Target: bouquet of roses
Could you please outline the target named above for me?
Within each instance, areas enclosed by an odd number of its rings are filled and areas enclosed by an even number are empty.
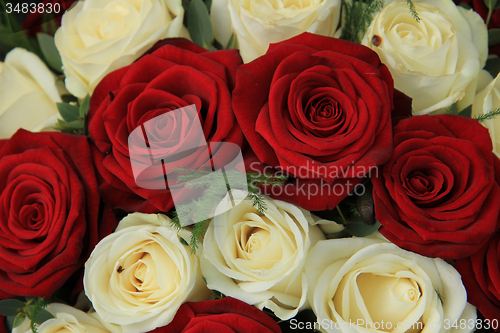
[[[500,3],[495,0],[350,0],[66,0],[20,1],[0,0],[0,176],[0,332],[26,333],[85,332],[95,333],[190,332],[472,332],[476,329],[500,330],[500,116]]]

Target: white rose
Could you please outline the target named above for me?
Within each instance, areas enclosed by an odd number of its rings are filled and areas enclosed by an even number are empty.
[[[256,306],[260,309],[267,308],[271,310],[281,319],[287,319],[296,315],[299,309],[306,304],[307,284],[302,270],[309,247],[324,237],[318,227],[308,225],[314,223],[311,214],[293,205],[278,200],[266,199],[265,204],[267,208],[263,216],[259,213],[250,200],[245,200],[247,194],[242,191],[232,191],[232,199],[226,196],[217,207],[214,217],[209,226],[204,241],[204,250],[201,260],[202,272],[209,288]],[[234,199],[235,207],[226,211],[227,207],[232,207],[230,201]]]
[[[473,98],[475,90],[476,79],[480,70],[485,64],[488,52],[487,28],[479,15],[473,11],[456,6],[452,0],[414,0],[416,10],[421,20],[417,23],[410,12],[406,1],[386,0],[383,10],[375,16],[362,42],[377,52],[382,62],[388,66],[394,79],[395,88],[413,98],[413,115],[426,114],[449,106],[465,97],[467,92],[473,92],[469,96]],[[464,104],[470,105],[472,100]]]
[[[61,27],[57,31],[55,35],[56,46],[61,55],[67,88],[73,95],[81,98],[92,92],[105,75],[117,69],[130,64],[143,54],[159,40],[168,37],[178,37],[181,33],[184,11],[180,0],[86,0],[77,2],[76,6],[63,15]]]
[[[37,333],[86,333],[90,332],[93,333],[111,333],[100,322],[88,314],[67,305],[56,303],[51,303],[45,309],[52,314],[55,318],[50,319],[42,323],[38,328]],[[31,333],[30,324],[29,320],[25,319],[21,325],[13,329],[12,333]],[[120,332],[119,330],[111,332],[114,333]]]
[[[500,107],[500,75],[496,75],[498,76],[490,82],[486,87],[477,93],[472,108],[472,116],[476,117],[494,110]],[[489,129],[489,132],[492,139],[493,146],[493,150],[500,158],[500,117],[493,117],[495,118],[483,122],[482,124]]]
[[[236,36],[239,50],[244,61],[248,63],[266,52],[270,43],[276,43],[293,37],[305,31],[331,37],[335,32],[339,23],[341,8],[341,0],[288,0],[263,0],[212,0],[211,15],[215,38],[224,46],[226,46],[234,30]]]
[[[38,131],[43,128],[52,126],[56,123],[58,116],[57,102],[62,102],[56,82],[56,77],[39,58],[37,55],[21,48],[15,48],[6,55],[4,63],[0,62],[0,139],[10,137],[20,128],[32,131]]]
[[[170,227],[170,219],[163,215],[131,213],[121,221],[116,231],[99,242],[85,266],[84,285],[85,292],[98,315],[106,322],[121,325],[123,332],[146,332],[170,323],[178,309],[184,302],[206,300],[210,293],[202,279],[197,258],[188,246],[181,244],[181,236],[189,242],[190,232],[183,230],[178,233]]]
[[[467,296],[459,273],[450,265],[440,259],[433,259],[403,250],[385,240],[374,237],[319,241],[309,253],[305,267],[307,278],[310,288],[308,299],[324,332],[387,332],[402,333],[411,328],[408,332],[431,332],[440,333],[449,332],[455,321],[466,320],[467,328],[460,330],[451,329],[451,332],[470,332],[474,329],[470,324],[476,317],[476,308],[467,303]]]

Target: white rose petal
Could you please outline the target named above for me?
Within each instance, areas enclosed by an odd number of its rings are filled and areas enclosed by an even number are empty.
[[[382,11],[375,16],[362,42],[377,52],[383,63],[387,65],[394,79],[395,87],[412,98],[414,115],[425,114],[445,108],[458,101],[464,99],[465,106],[470,105],[472,98],[469,92],[474,91],[479,71],[484,67],[488,53],[487,36],[487,29],[481,17],[476,13],[456,6],[452,0],[414,0],[415,8],[421,20],[417,22],[410,13],[406,1],[387,0]]]
[[[265,203],[267,208],[264,215],[260,214],[250,201],[246,199],[246,193],[241,191],[231,191],[235,207],[226,211],[227,207],[231,207],[231,201],[228,195],[216,208],[216,215],[209,226],[204,241],[204,251],[201,261],[201,268],[209,288],[256,306],[261,309],[266,308],[272,310],[280,319],[287,319],[296,315],[298,310],[306,306],[308,287],[302,270],[309,247],[325,237],[317,226],[311,214],[295,206],[278,200],[266,199]]]
[[[62,23],[55,35],[55,43],[61,55],[67,88],[74,95],[81,98],[92,92],[104,76],[117,69],[130,64],[150,48],[159,40],[168,37],[177,37],[181,35],[184,12],[181,0],[86,0],[77,2],[75,7],[65,13],[62,18]]]
[[[103,239],[96,247],[85,266],[84,286],[86,295],[91,301],[98,315],[106,322],[121,325],[123,332],[146,332],[170,323],[179,307],[185,302],[206,300],[210,294],[203,281],[199,269],[197,256],[191,253],[191,249],[181,243],[180,236],[189,240],[190,234],[186,231],[179,235],[170,227],[166,216],[160,215],[134,213],[127,216],[120,224],[117,231]]]
[[[393,244],[376,237],[341,239],[320,241],[309,252],[304,270],[306,274],[310,290],[308,297],[311,305],[324,332],[338,332],[337,327],[343,332],[377,332],[384,331],[397,333],[410,332],[434,332],[439,333],[450,332],[451,323],[464,318],[467,322],[476,318],[475,308],[467,303],[467,295],[458,272],[443,260],[424,257],[401,249]],[[471,332],[472,328],[460,332]]]
[[[341,8],[341,0],[280,0],[276,1],[270,0],[214,0],[212,5],[211,12],[215,38],[223,45],[227,45],[231,34],[235,33],[242,58],[246,63],[265,53],[271,43],[276,43],[295,36],[306,31],[327,36],[333,36],[339,23]]]
[[[479,91],[475,97],[472,107],[472,116],[475,117],[485,114],[498,108],[500,108],[500,75],[499,75],[489,83],[483,90]],[[494,117],[493,119],[485,120],[482,124],[489,129],[489,132],[492,139],[493,147],[493,151],[500,157],[500,117]]]
[[[37,131],[46,127],[50,127],[55,125],[58,118],[58,111],[56,103],[62,102],[56,84],[56,77],[38,57],[37,55],[21,48],[15,48],[6,55],[5,62],[0,62],[0,139],[10,137],[20,128],[32,131]]]
[[[97,320],[88,314],[67,305],[56,303],[51,303],[45,309],[56,318],[49,319],[38,326],[38,333],[62,333],[66,332],[77,333],[85,333],[89,332],[94,333],[119,333],[120,330],[109,331]],[[29,320],[25,319],[21,325],[13,329],[12,333],[31,333],[30,324]]]

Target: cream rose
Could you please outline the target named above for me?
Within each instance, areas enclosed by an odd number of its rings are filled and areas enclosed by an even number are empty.
[[[472,107],[472,116],[476,117],[489,112],[498,108],[500,108],[500,75],[499,75],[494,79],[483,89],[479,91],[475,97]],[[500,120],[499,116],[483,122],[483,125],[489,129],[489,132],[492,139],[493,146],[493,150],[500,158]]]
[[[462,332],[472,332],[470,324],[476,317],[476,308],[467,303],[467,295],[458,272],[443,260],[424,257],[401,249],[383,239],[367,237],[363,238],[337,239],[318,242],[308,255],[305,270],[310,288],[308,298],[323,332],[340,332],[352,332],[356,331],[365,333],[382,331],[398,333],[409,332],[432,332],[439,333],[450,332],[451,326],[458,320],[465,319],[468,327]]]
[[[310,225],[315,223],[311,214],[295,206],[278,200],[265,199],[266,209],[264,216],[259,213],[250,200],[246,200],[246,191],[232,191],[232,198],[227,197],[217,206],[215,216],[209,225],[204,241],[204,250],[201,261],[202,272],[209,288],[256,306],[260,309],[267,308],[271,310],[281,319],[291,318],[306,304],[307,284],[302,270],[309,247],[324,237],[318,227]],[[231,207],[231,200],[234,200],[235,207],[226,211],[227,207]]]
[[[487,28],[479,15],[473,11],[456,6],[452,0],[414,0],[416,10],[421,20],[417,23],[410,12],[406,1],[386,0],[383,10],[375,16],[362,42],[378,53],[382,62],[388,66],[394,79],[395,87],[413,99],[413,114],[419,115],[445,108],[466,97],[466,92],[470,92],[470,101],[465,101],[465,106],[470,105],[474,96],[476,80],[480,69],[484,67],[488,52]]]
[[[211,15],[215,37],[222,45],[226,46],[234,30],[242,58],[246,62],[253,60],[267,51],[270,43],[276,43],[295,36],[305,31],[327,36],[333,36],[339,23],[341,8],[341,0],[262,0],[212,0]]]
[[[37,55],[21,48],[15,48],[6,55],[4,63],[0,62],[0,139],[4,138],[8,138],[20,128],[32,131],[38,131],[46,127],[50,127],[55,125],[58,118],[58,111],[56,103],[61,102],[60,93],[56,84],[56,77],[40,59]],[[62,93],[64,89],[60,89]]]
[[[52,303],[47,306],[46,310],[52,314],[55,318],[50,319],[42,323],[38,328],[38,333],[110,333],[97,319],[86,313],[67,305],[56,303]],[[29,320],[25,319],[21,325],[13,329],[12,333],[31,333],[30,324]],[[111,333],[116,333],[120,330],[115,330]]]
[[[123,332],[146,332],[170,323],[179,307],[185,302],[206,300],[210,293],[202,279],[196,255],[192,254],[190,247],[181,243],[181,236],[189,242],[190,232],[183,230],[178,233],[171,228],[169,218],[162,215],[131,213],[121,221],[116,231],[99,242],[85,266],[84,284],[85,292],[98,315],[106,322],[121,325]]]
[[[184,11],[180,0],[86,0],[77,2],[75,7],[65,13],[62,18],[62,23],[55,35],[56,46],[61,55],[67,88],[73,95],[82,98],[88,93],[92,93],[96,86],[105,75],[117,69],[130,64],[150,48],[158,40],[168,37],[178,37],[181,33]]]

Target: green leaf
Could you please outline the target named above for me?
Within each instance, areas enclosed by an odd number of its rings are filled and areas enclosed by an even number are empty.
[[[86,116],[89,109],[89,104],[90,96],[88,93],[81,102],[79,111],[79,115],[82,119],[83,118]]]
[[[448,107],[446,111],[448,113],[446,114],[450,114],[457,115],[459,113],[457,103],[454,103]]]
[[[485,0],[485,4],[488,8],[488,12],[486,20],[486,26],[488,26],[492,15],[495,8],[497,4],[497,0]]]
[[[469,10],[473,8],[469,5],[469,4],[465,2],[461,2],[459,5],[464,8]]]
[[[37,38],[42,52],[45,58],[48,65],[57,72],[62,73],[62,61],[59,52],[56,47],[55,42],[53,37],[45,33],[38,33]]]
[[[54,13],[44,13],[43,16],[42,20],[44,23],[39,27],[41,27],[41,31],[51,36],[54,36],[55,32],[56,32],[57,28],[55,21]]]
[[[226,49],[232,49],[236,48],[236,38],[235,34],[232,34],[230,38],[226,47]]]
[[[16,316],[18,313],[18,309],[25,307],[25,303],[19,300],[15,299],[7,299],[5,300],[0,301],[0,315],[7,316]]]
[[[500,72],[500,58],[495,58],[491,59],[488,59],[484,68],[486,70],[494,77],[496,77]]]
[[[379,221],[377,221],[372,225],[368,225],[363,222],[361,218],[361,217],[356,216],[352,216],[349,222],[347,223],[346,228],[349,233],[354,236],[361,237],[369,236],[373,233],[378,230],[381,225]]]
[[[461,117],[462,116],[470,118],[472,117],[472,105],[469,106],[458,113]]]
[[[488,32],[488,42],[489,46],[494,46],[500,44],[500,29],[489,29]]]
[[[212,44],[213,34],[212,29],[212,25],[208,11],[205,5],[202,0],[192,0],[189,7],[188,14],[188,30],[192,39],[194,43],[206,49]]]
[[[48,320],[54,318],[54,316],[48,311],[35,305],[31,305],[29,306],[28,307],[28,315],[27,315],[29,319],[39,325]]]
[[[64,133],[76,134],[75,133],[75,129],[66,127],[62,128],[59,130]]]
[[[79,119],[79,113],[80,111],[78,107],[70,104],[64,103],[56,103],[59,112],[64,120],[68,123]]]
[[[206,8],[207,6],[208,13],[210,13],[212,4],[213,1],[211,0],[206,0],[204,1]]]
[[[36,313],[33,319],[36,324],[40,324],[39,325],[48,320],[54,318],[54,317],[51,313],[46,310],[42,308],[40,308]]]
[[[185,239],[181,237],[180,238],[181,245],[182,244],[186,246],[190,246],[189,245]]]
[[[83,129],[83,121],[82,119],[79,119],[65,123],[68,128],[77,129]]]
[[[78,98],[70,94],[63,94],[61,97],[62,101],[65,103],[78,102]]]
[[[12,328],[14,328],[20,326],[23,322],[25,320],[26,316],[24,313],[19,313],[14,319],[12,323]]]
[[[490,10],[494,10],[496,6],[497,2],[497,0],[485,0],[485,4]]]

